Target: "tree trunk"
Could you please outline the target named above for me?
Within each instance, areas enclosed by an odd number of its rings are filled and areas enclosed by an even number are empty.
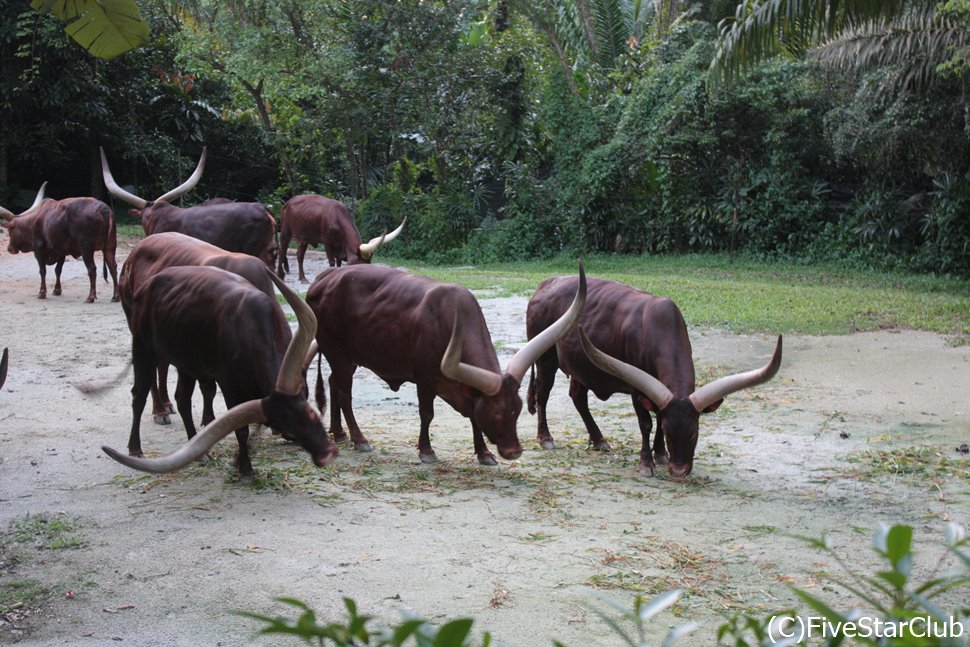
[[[279,139],[270,119],[265,100],[262,98],[263,79],[255,86],[245,80],[241,80],[242,84],[254,99],[263,127],[270,137],[277,154],[283,166],[284,170],[291,193],[295,195],[299,192],[299,187],[297,177],[288,156],[283,148],[279,143]]]

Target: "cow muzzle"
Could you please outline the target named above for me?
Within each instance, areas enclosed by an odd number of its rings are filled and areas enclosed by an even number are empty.
[[[517,444],[513,446],[498,447],[498,452],[503,459],[510,460],[516,460],[522,455],[522,449],[521,445]]]
[[[671,461],[668,465],[668,471],[671,476],[675,478],[686,478],[692,472],[692,463],[684,463],[682,464]]]
[[[328,466],[335,461],[338,456],[338,449],[335,447],[331,447],[325,453],[313,455],[312,460],[315,465],[320,468]]]

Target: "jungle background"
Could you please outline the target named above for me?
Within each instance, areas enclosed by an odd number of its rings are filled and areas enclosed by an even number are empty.
[[[312,191],[350,203],[365,239],[408,218],[408,229],[393,253],[428,262],[477,263],[595,252],[642,253],[717,252],[800,262],[837,261],[859,267],[970,276],[970,171],[966,47],[970,27],[970,1],[736,2],[729,0],[399,0],[207,0],[138,2],[149,35],[143,45],[106,61],[91,55],[65,34],[63,22],[20,1],[0,0],[0,205],[25,209],[44,180],[52,197],[92,195],[105,199],[98,149],[104,147],[117,180],[148,200],[179,184],[192,170],[204,145],[210,154],[204,178],[183,206],[216,196],[266,202],[276,214],[289,196]],[[825,9],[762,19],[758,40],[740,42],[737,27],[771,5]]]

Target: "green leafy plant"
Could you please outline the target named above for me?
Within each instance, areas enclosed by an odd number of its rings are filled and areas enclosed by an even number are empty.
[[[970,544],[963,527],[951,522],[945,527],[944,536],[947,550],[925,581],[914,581],[913,572],[915,561],[912,546],[913,527],[906,525],[881,526],[874,535],[874,548],[886,567],[868,575],[857,573],[850,565],[826,540],[806,539],[809,545],[826,553],[839,565],[841,572],[824,576],[829,582],[855,596],[865,607],[839,610],[822,598],[797,588],[792,590],[810,609],[810,615],[798,615],[791,611],[777,612],[766,620],[748,615],[732,617],[718,629],[719,644],[747,647],[775,645],[814,644],[836,647],[851,638],[855,644],[891,647],[957,647],[970,645],[970,637],[965,629],[970,618],[970,602],[966,594],[970,586],[970,554],[965,550]],[[940,573],[948,556],[954,558],[963,568],[955,572]],[[821,621],[825,630],[820,642],[813,641],[822,631]],[[944,608],[948,601],[954,605],[949,609]]]

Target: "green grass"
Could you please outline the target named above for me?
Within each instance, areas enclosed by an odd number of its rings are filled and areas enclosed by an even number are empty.
[[[732,263],[726,255],[683,255],[675,256],[591,256],[584,260],[588,277],[611,279],[675,300],[690,325],[718,326],[735,332],[834,334],[892,328],[916,329],[954,335],[970,336],[970,281],[932,276],[867,272],[830,265],[806,265],[789,262],[767,262],[739,258]],[[445,281],[461,283],[483,298],[517,295],[531,296],[539,284],[549,276],[576,274],[577,259],[557,258],[551,260],[458,267],[431,266],[382,256],[381,262],[407,267],[411,271]]]

